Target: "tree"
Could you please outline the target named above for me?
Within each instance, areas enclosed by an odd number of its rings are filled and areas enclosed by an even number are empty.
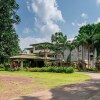
[[[76,42],[72,41],[68,41],[67,44],[67,46],[70,52],[68,57],[67,60],[69,62],[71,62],[71,54],[73,49],[75,49],[75,44],[74,43]]]
[[[95,50],[96,48],[97,53],[97,57],[99,57],[100,55],[100,23],[96,24],[95,25],[95,33],[93,37],[94,45]]]
[[[90,64],[90,49],[91,47],[93,52],[94,50],[93,41],[93,37],[95,33],[95,25],[93,24],[90,25],[90,24],[83,26],[82,26],[79,31],[79,34],[77,40],[78,38],[80,43],[82,43],[80,44],[86,47],[87,47],[88,51],[88,68]],[[79,38],[80,38],[81,39],[79,39]]]
[[[46,63],[46,61],[48,52],[48,48],[50,50],[51,49],[51,45],[53,44],[46,42],[39,45],[39,47],[43,49],[43,51],[45,58],[44,59]],[[41,52],[40,51],[40,53],[41,53]]]
[[[97,53],[97,57],[100,56],[100,34],[95,34],[93,38],[94,40],[94,46],[96,49]]]
[[[86,35],[88,34],[82,33],[80,35],[79,33],[77,37],[76,35],[74,40],[75,41],[73,41],[75,45],[78,49],[77,48],[78,52],[78,62],[79,60],[79,48],[81,45],[82,49],[82,59],[80,60],[84,60],[83,57],[84,53],[83,55],[83,48],[86,46],[87,42],[86,40],[88,36]]]
[[[66,53],[64,53],[67,48],[68,44],[67,36],[62,34],[62,35],[59,39],[59,41],[60,51],[63,57],[63,61],[64,60],[65,54]]]
[[[16,0],[0,0],[0,63],[2,63],[5,57],[10,56],[19,52],[20,48],[19,47],[18,40],[19,42],[18,36],[15,31],[14,25],[19,23],[20,22],[20,18],[19,17],[16,13],[19,8],[19,6],[16,2]]]
[[[57,55],[60,54],[61,54],[64,60],[64,52],[66,49],[68,44],[67,37],[65,34],[64,36],[62,32],[57,32],[53,35],[52,35],[51,39],[53,46],[53,50],[54,50],[56,54],[56,58],[57,60]]]

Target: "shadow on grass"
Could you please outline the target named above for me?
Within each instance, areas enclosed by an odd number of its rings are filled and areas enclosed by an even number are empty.
[[[89,100],[87,99],[95,95],[99,92],[100,92],[100,79],[92,79],[94,80],[87,81],[83,83],[79,83],[75,84],[67,85],[57,88],[50,90],[52,93],[52,99],[49,100]],[[100,100],[100,96],[99,99],[92,99],[95,100]]]
[[[99,94],[99,99],[96,98],[92,99],[88,99],[91,98],[97,94],[99,91],[100,93],[100,79],[92,79],[94,80],[85,81],[87,82],[73,84],[69,85],[66,85],[52,89],[47,92],[46,91],[42,92],[42,95],[41,92],[38,96],[36,95],[37,96],[34,95],[33,97],[27,96],[22,96],[21,98],[23,99],[15,99],[18,100],[100,100],[100,96]]]

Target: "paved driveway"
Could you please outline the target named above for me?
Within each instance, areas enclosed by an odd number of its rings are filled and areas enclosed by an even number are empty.
[[[27,96],[19,97],[21,98],[13,99],[14,100],[100,100],[100,74],[94,73],[80,73],[83,74],[89,75],[94,79],[81,83],[74,84],[70,85],[67,85],[56,88],[49,90],[41,92],[35,93],[37,94],[32,94]]]

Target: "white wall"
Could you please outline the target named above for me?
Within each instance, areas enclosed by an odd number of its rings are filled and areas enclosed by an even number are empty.
[[[76,61],[74,62],[78,61],[78,51],[79,50],[76,49],[72,50],[71,55],[71,61],[73,62]]]

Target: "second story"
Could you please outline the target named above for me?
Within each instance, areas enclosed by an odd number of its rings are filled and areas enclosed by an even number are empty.
[[[29,45],[32,47],[26,49],[29,50],[29,53],[32,54],[45,53],[53,53],[53,51],[48,47],[53,44],[50,43],[48,42],[45,42],[41,43],[33,44]]]
[[[33,44],[29,45],[31,46],[31,48],[27,48],[27,49],[29,52],[29,54],[34,54],[40,57],[45,58],[50,58],[54,59],[55,57],[54,51],[50,49],[50,45],[52,45],[52,44],[48,42],[44,42],[42,43]]]

